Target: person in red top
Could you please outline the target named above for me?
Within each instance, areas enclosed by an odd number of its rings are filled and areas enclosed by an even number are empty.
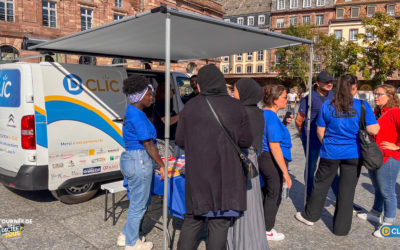
[[[375,139],[383,154],[384,160],[382,167],[374,171],[368,171],[375,190],[374,204],[370,212],[361,214],[357,214],[359,218],[382,223],[378,230],[374,232],[374,236],[379,237],[383,237],[381,233],[381,229],[383,225],[392,225],[396,219],[397,199],[395,189],[396,182],[400,167],[400,100],[396,93],[396,89],[390,85],[385,84],[380,86],[374,91],[375,105],[376,103],[375,115],[381,128]],[[381,218],[382,211],[384,212],[383,221]]]

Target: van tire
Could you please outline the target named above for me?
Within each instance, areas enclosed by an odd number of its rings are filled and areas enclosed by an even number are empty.
[[[51,191],[52,196],[63,203],[68,204],[76,204],[84,202],[89,200],[94,197],[97,193],[99,189],[99,185],[95,183],[88,183],[83,185],[70,187],[68,188],[59,189]]]

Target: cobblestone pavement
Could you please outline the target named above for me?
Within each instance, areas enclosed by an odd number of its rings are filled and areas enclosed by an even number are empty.
[[[0,219],[32,219],[32,224],[26,224],[21,238],[7,239],[0,237],[0,249],[123,249],[116,246],[116,239],[124,224],[126,217],[126,211],[122,213],[114,227],[111,220],[104,222],[104,193],[100,193],[93,199],[85,203],[74,205],[65,205],[54,199],[48,191],[30,192],[11,190],[0,185]],[[278,214],[276,225],[276,229],[285,234],[286,239],[279,242],[269,242],[270,249],[399,249],[399,239],[394,238],[386,239],[377,239],[371,235],[377,226],[366,221],[362,221],[354,216],[351,233],[347,236],[339,237],[332,234],[332,218],[334,210],[331,191],[325,206],[322,218],[311,228],[296,221],[294,217],[295,212],[302,209],[304,188],[303,173],[305,160],[299,138],[293,138],[293,161],[290,166],[290,170],[294,183],[289,199],[283,201]],[[149,241],[153,242],[156,249],[162,249],[163,237],[160,225],[153,222],[150,217],[161,221],[161,199],[153,196],[152,205],[143,222],[143,232]],[[355,203],[368,210],[373,202],[373,189],[365,170],[363,170],[356,191]],[[175,250],[182,223],[181,219],[171,218],[169,227],[174,243]],[[203,232],[198,249],[205,249],[204,232]],[[290,127],[291,134],[295,133],[293,123]],[[398,185],[397,189],[400,194],[400,186]],[[118,193],[117,198],[123,195]]]

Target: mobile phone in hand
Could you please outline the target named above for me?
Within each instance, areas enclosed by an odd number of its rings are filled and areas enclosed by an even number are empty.
[[[283,121],[282,121],[285,126],[287,125],[287,118],[290,118],[292,114],[292,112],[288,111],[287,111],[283,119]]]

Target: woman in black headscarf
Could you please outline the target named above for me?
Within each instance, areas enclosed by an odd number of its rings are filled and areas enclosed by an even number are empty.
[[[198,86],[200,94],[190,100],[185,106],[180,117],[176,133],[176,144],[185,149],[186,170],[185,183],[185,195],[186,213],[178,245],[178,250],[194,250],[202,226],[208,216],[208,240],[207,249],[226,249],[227,234],[232,217],[238,217],[240,213],[246,210],[246,183],[244,174],[238,154],[224,133],[208,105],[207,100],[211,103],[221,122],[234,142],[241,148],[247,148],[251,146],[252,138],[248,117],[246,111],[239,101],[232,98],[227,94],[224,76],[215,65],[206,65],[198,71]]]
[[[247,210],[234,223],[234,225],[229,228],[227,244],[227,250],[242,249],[253,249],[264,250],[269,249],[267,240],[265,234],[265,224],[263,219],[264,215],[262,197],[259,178],[258,176],[251,179],[251,181],[247,181]],[[264,126],[265,123],[263,113],[261,109],[256,106],[262,99],[263,93],[262,89],[258,83],[252,79],[240,79],[234,87],[233,97],[240,100],[246,111],[249,119],[251,131],[253,136],[252,146],[248,150],[248,157],[254,164],[257,170],[259,169],[257,158],[262,149],[262,145]]]

